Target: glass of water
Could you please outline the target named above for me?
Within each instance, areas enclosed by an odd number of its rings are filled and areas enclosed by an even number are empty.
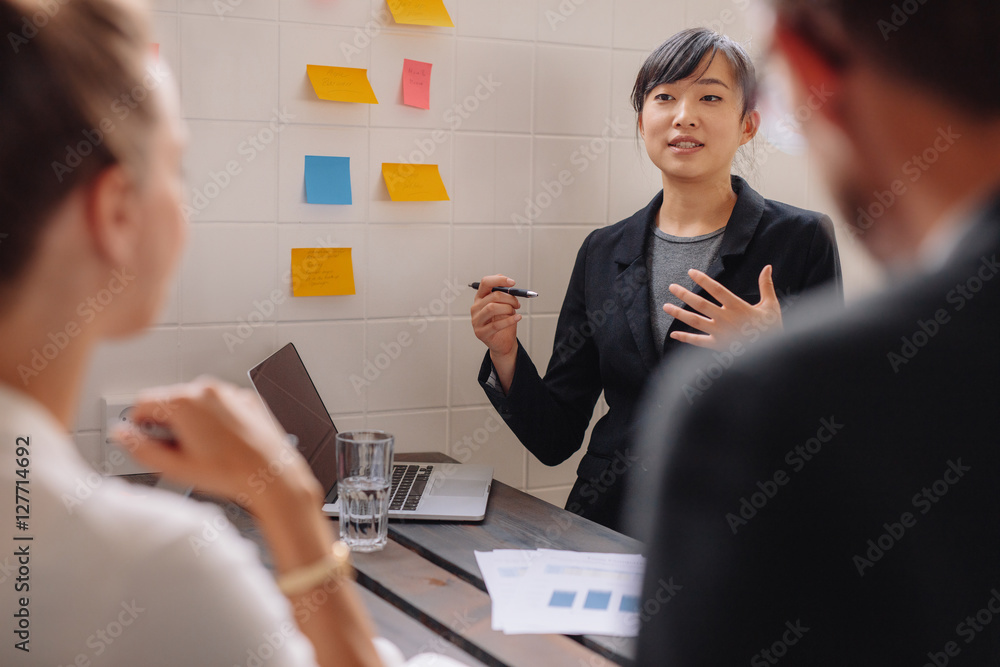
[[[387,542],[388,511],[394,440],[393,435],[378,430],[360,430],[336,434],[336,455],[338,471],[338,493],[340,501],[339,538],[348,545],[352,551],[367,552],[381,550]]]

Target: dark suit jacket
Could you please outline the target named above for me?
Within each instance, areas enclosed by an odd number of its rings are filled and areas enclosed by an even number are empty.
[[[486,384],[493,367],[487,353],[478,378],[495,408],[529,451],[549,466],[561,463],[580,448],[597,400],[603,390],[609,411],[594,427],[588,450],[578,468],[578,479],[567,501],[567,509],[615,529],[622,529],[619,514],[625,475],[636,461],[629,445],[635,407],[648,377],[663,356],[669,356],[686,345],[670,339],[653,341],[645,247],[662,201],[662,191],[645,209],[614,225],[593,231],[580,248],[558,321],[553,352],[543,381],[525,350],[519,344],[516,371],[508,396]],[[775,287],[785,306],[791,304],[802,291],[828,282],[840,286],[839,260],[829,217],[764,199],[737,176],[732,181],[738,200],[724,233],[719,259],[706,272],[738,295],[754,304],[759,300],[758,275],[765,265],[772,264]],[[670,330],[691,330],[676,320]]]
[[[945,267],[913,277],[904,284],[837,314],[799,311],[780,338],[767,342],[736,362],[690,405],[675,378],[693,374],[709,360],[697,353],[653,380],[641,435],[649,468],[661,473],[661,484],[646,484],[645,512],[654,517],[644,595],[647,599],[666,583],[681,587],[671,600],[645,617],[639,640],[639,664],[677,666],[748,664],[829,665],[995,665],[1000,645],[1000,348],[1000,200],[966,236]]]

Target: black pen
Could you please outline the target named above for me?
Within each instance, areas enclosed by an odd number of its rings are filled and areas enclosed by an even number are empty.
[[[490,291],[494,292],[498,291],[506,293],[516,297],[527,298],[534,298],[539,296],[537,292],[516,288],[496,286]],[[479,290],[480,282],[474,282],[469,284],[469,287]]]

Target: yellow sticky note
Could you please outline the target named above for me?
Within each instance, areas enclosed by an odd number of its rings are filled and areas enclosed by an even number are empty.
[[[392,201],[449,201],[449,197],[440,175],[438,165],[426,164],[383,163],[382,168],[383,176]]]
[[[396,23],[448,27],[455,27],[442,0],[387,0],[387,3]]]
[[[324,100],[356,103],[379,104],[368,78],[367,69],[313,65],[309,64],[307,68],[307,73],[316,94],[319,98]]]
[[[351,252],[351,248],[293,248],[291,252],[291,266],[293,293],[294,297],[307,296],[353,295],[356,293]]]

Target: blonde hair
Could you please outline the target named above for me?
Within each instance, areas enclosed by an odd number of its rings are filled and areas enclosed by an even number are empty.
[[[148,162],[149,138],[159,116],[151,98],[158,77],[149,70],[150,36],[148,13],[141,0],[0,0],[0,33],[7,43],[0,46],[0,126],[4,129],[0,142],[0,227],[0,285],[8,285],[18,277],[30,259],[49,214],[76,188],[88,183],[110,165],[121,164],[140,182],[144,176]]]

